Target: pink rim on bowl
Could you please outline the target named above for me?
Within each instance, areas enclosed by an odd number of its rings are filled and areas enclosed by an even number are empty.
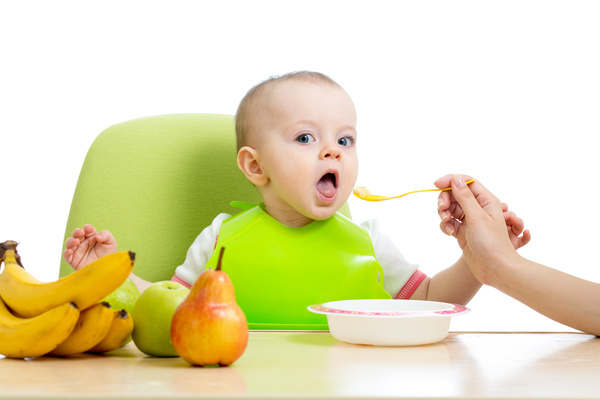
[[[448,315],[455,314],[469,310],[468,308],[461,305],[448,303],[443,303],[453,306],[453,308],[441,310],[412,311],[392,312],[381,312],[359,311],[345,310],[326,307],[323,305],[328,303],[322,303],[309,306],[312,311],[325,314],[335,314],[359,316],[389,317],[410,316],[422,316],[443,315]]]

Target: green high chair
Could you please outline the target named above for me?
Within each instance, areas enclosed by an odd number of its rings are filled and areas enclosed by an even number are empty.
[[[103,131],[94,141],[87,154],[81,170],[73,198],[65,232],[65,240],[71,235],[73,230],[88,223],[100,230],[106,229],[112,232],[117,239],[119,250],[129,250],[136,253],[136,265],[133,272],[141,278],[153,282],[171,279],[177,266],[183,263],[188,248],[200,232],[221,212],[234,213],[238,211],[228,204],[234,200],[258,203],[260,199],[258,192],[237,167],[234,122],[233,116],[212,114],[173,114],[147,117],[119,123]],[[74,270],[61,258],[60,277]]]

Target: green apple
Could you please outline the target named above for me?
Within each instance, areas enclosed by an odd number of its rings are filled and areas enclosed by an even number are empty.
[[[132,315],[133,308],[136,302],[140,296],[140,291],[132,280],[128,278],[123,284],[110,294],[102,300],[108,302],[114,310],[118,310],[125,309],[128,313]]]
[[[120,310],[124,309],[128,314],[133,315],[132,312],[135,304],[140,296],[140,291],[132,280],[128,278],[114,291],[102,300],[108,302],[114,310]],[[123,345],[129,343],[132,339],[131,335]]]
[[[132,314],[134,325],[134,329],[132,334],[133,340],[138,349],[148,355],[153,356],[162,357],[179,356],[173,346],[170,333],[172,317],[176,309],[188,295],[191,290],[178,283],[170,281],[161,281],[152,284],[142,292],[135,305]]]

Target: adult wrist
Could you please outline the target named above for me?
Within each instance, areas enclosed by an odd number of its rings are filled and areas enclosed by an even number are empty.
[[[523,264],[524,258],[515,251],[512,251],[497,258],[492,269],[490,268],[486,277],[486,284],[504,292],[504,288],[512,286],[514,284],[513,280],[517,278],[518,273]]]

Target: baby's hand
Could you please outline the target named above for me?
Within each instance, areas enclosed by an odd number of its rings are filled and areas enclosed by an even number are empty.
[[[502,203],[502,209],[510,240],[513,246],[516,250],[526,245],[531,239],[531,235],[529,230],[524,230],[524,223],[522,219],[517,217],[515,213],[511,211],[508,211],[508,206],[504,203]]]
[[[63,253],[63,258],[76,270],[80,269],[99,258],[117,251],[117,242],[113,235],[108,231],[104,230],[99,233],[92,225],[87,224],[82,228],[78,228],[74,230],[72,236],[66,240],[65,246],[66,250]]]

